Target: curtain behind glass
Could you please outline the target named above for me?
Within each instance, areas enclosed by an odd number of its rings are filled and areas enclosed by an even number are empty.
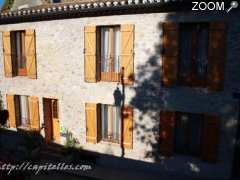
[[[119,27],[115,27],[113,31],[114,33],[114,53],[113,51],[114,55],[114,72],[120,72],[120,29]]]
[[[103,27],[102,29],[101,27],[101,71],[104,72],[108,72],[109,70],[109,29],[107,27]]]
[[[208,32],[207,28],[201,28],[198,32],[197,49],[197,70],[198,76],[203,77],[205,77],[207,72],[207,64],[208,50],[207,52],[208,44]]]
[[[113,106],[113,114],[112,112],[113,116],[113,139],[118,142],[119,142],[120,136],[120,126],[121,118],[120,107],[115,106],[114,108]]]
[[[28,125],[29,123],[29,113],[28,108],[29,110],[28,105],[28,97],[26,96],[20,96],[20,104],[21,120],[21,125]]]
[[[103,139],[107,139],[108,137],[108,109],[106,105],[101,105],[101,109],[102,123],[102,135]]]

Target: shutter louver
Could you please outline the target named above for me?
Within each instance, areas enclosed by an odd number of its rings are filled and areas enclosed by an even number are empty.
[[[7,102],[7,106],[9,115],[9,124],[10,128],[16,128],[16,117],[15,108],[15,104],[14,95],[7,95],[6,98]]]
[[[203,160],[210,162],[216,162],[218,153],[217,152],[219,140],[220,122],[221,122],[219,118],[215,116],[206,115],[204,120],[202,142],[202,156]]]
[[[224,65],[226,50],[226,39],[225,24],[220,22],[210,23],[209,34],[209,40],[208,61],[208,76],[207,80],[208,88],[211,91],[216,91],[223,90],[224,86]]]
[[[39,102],[37,97],[28,97],[29,107],[30,124],[31,130],[35,131],[39,131],[40,129],[39,111]]]
[[[92,83],[96,82],[97,79],[96,74],[97,76],[97,71],[96,52],[96,27],[94,26],[86,26],[84,29],[84,71],[85,81],[88,82],[92,82]]]
[[[13,75],[13,70],[12,59],[11,55],[12,57],[11,50],[11,43],[10,32],[3,32],[3,50],[4,62],[5,76],[8,77],[12,77]]]
[[[122,115],[123,115],[122,119],[123,123],[122,122],[123,126],[123,132],[122,130],[123,134],[122,136],[123,138],[123,147],[125,148],[132,149],[133,147],[133,109],[130,107],[124,107],[123,110]]]
[[[160,114],[160,136],[159,134],[160,140],[160,154],[164,156],[170,156],[173,154],[174,148],[174,139],[175,125],[176,119],[175,112],[163,111],[161,111]]]
[[[125,25],[121,25],[121,60],[120,58],[121,64],[121,71],[123,74],[123,83],[126,84],[133,84],[134,78],[134,25],[127,24]]]
[[[162,69],[163,70],[162,75],[162,81],[164,86],[169,87],[175,84],[176,84],[177,78],[177,74],[178,54],[178,37],[177,24],[172,22],[165,22],[167,23],[163,23],[163,39],[162,66],[163,66]]]
[[[35,37],[35,31],[31,29],[29,30],[25,30],[25,47],[26,53],[25,51],[26,57],[26,61],[27,73],[28,77],[32,79],[36,79],[37,77],[36,60],[36,54]]]
[[[97,131],[98,127],[97,120],[97,104],[91,103],[86,103],[85,105],[86,117],[85,115],[86,119],[86,141],[89,143],[95,143],[93,144],[97,143]]]

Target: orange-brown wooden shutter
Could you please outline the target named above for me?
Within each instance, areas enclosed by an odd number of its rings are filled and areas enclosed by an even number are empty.
[[[127,25],[121,25],[121,59],[120,57],[121,65],[121,72],[123,69],[123,82],[126,84],[133,84],[134,78],[134,25],[130,24],[125,24]]]
[[[98,128],[97,119],[97,104],[91,103],[87,103],[85,104],[86,120],[86,141],[89,143],[97,143],[98,139],[97,138],[98,131],[97,133]]]
[[[7,95],[6,98],[7,102],[7,106],[9,115],[9,124],[10,128],[16,128],[16,121],[15,106],[14,95]]]
[[[10,32],[3,32],[3,50],[4,62],[5,76],[8,77],[12,77],[13,75],[13,68],[12,64],[11,51],[11,47]]]
[[[163,23],[163,42],[162,61],[162,81],[164,85],[164,86],[168,87],[175,84],[177,80],[177,74],[178,54],[178,37],[177,24],[172,22],[165,22],[167,23]]]
[[[174,139],[175,125],[176,119],[175,112],[163,111],[161,111],[160,114],[160,136],[159,134],[160,140],[160,154],[164,156],[169,156],[173,154],[174,148]]]
[[[31,130],[35,131],[39,131],[40,129],[39,111],[39,102],[37,97],[28,97],[29,107],[30,124]]]
[[[123,126],[123,136],[122,134],[123,140],[123,147],[125,148],[132,149],[133,147],[133,108],[129,107],[124,107],[123,110],[122,115],[123,115],[122,119],[123,123],[122,122]]]
[[[226,53],[226,37],[225,24],[220,22],[210,23],[209,34],[209,39],[208,60],[208,76],[207,80],[208,88],[210,91],[214,91],[223,90],[224,86],[224,64]]]
[[[25,50],[26,60],[27,74],[29,78],[36,79],[37,77],[36,59],[36,53],[35,36],[35,31],[31,29],[27,29],[29,30],[25,30]]]
[[[202,146],[202,156],[203,160],[205,160],[209,162],[215,162],[217,161],[218,151],[219,135],[220,127],[220,123],[221,121],[219,117],[215,116],[206,115],[204,121],[203,127]]]
[[[96,53],[96,27],[94,26],[86,26],[84,29],[84,71],[85,81],[88,82],[96,82],[97,78],[96,76],[97,74],[97,70]]]

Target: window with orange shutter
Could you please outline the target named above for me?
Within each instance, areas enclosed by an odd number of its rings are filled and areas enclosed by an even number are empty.
[[[100,80],[103,81],[116,81],[116,82],[120,81],[120,26],[105,26],[101,27],[97,27],[97,49],[101,50],[97,53],[97,60],[100,71]]]

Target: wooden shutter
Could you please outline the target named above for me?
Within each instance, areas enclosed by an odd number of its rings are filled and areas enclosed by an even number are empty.
[[[163,43],[162,62],[162,81],[164,85],[164,86],[168,87],[173,85],[176,83],[177,79],[177,75],[178,55],[178,37],[177,24],[172,22],[165,22],[167,23],[163,23]]]
[[[215,162],[217,161],[218,149],[219,137],[220,125],[221,119],[215,116],[206,115],[204,121],[203,129],[202,144],[202,156],[203,160],[205,160],[209,162]]]
[[[37,77],[36,60],[36,56],[35,35],[35,31],[31,29],[27,30],[25,30],[25,50],[26,60],[27,74],[29,78],[36,79]]]
[[[214,91],[223,90],[224,86],[224,65],[226,50],[226,37],[225,24],[223,23],[215,22],[217,23],[212,23],[210,24],[209,33],[209,40],[208,59],[208,76],[207,80],[208,84],[208,88],[210,91]]]
[[[124,25],[121,25],[121,60],[120,58],[121,64],[121,70],[123,74],[123,83],[128,84],[133,84],[134,78],[134,38],[134,25],[128,24]]]
[[[97,71],[96,54],[96,27],[94,26],[86,26],[84,29],[84,65],[85,81],[88,82],[96,82],[97,79],[96,74],[97,76]]]
[[[123,147],[125,148],[132,149],[133,147],[133,108],[129,107],[124,107],[123,110],[122,115],[123,115],[122,119],[123,123],[122,122],[123,126],[123,132],[122,130],[123,134],[122,136],[123,138]]]
[[[97,114],[97,104],[91,103],[87,103],[85,104],[86,118],[86,141],[89,143],[97,143],[98,139],[97,134],[98,134],[97,130],[98,132],[97,116],[98,112]]]
[[[160,150],[160,154],[164,156],[169,156],[173,154],[174,148],[174,136],[176,117],[175,112],[163,111],[161,111],[160,114]]]
[[[10,128],[16,128],[16,121],[15,106],[14,95],[7,95],[6,98],[7,102],[7,106],[9,115],[9,124]]]
[[[4,62],[5,76],[8,77],[12,77],[13,75],[13,70],[11,50],[11,43],[10,32],[3,32],[3,50]]]
[[[37,97],[28,97],[29,107],[30,124],[31,130],[35,131],[39,131],[40,129],[39,111],[39,102]]]

